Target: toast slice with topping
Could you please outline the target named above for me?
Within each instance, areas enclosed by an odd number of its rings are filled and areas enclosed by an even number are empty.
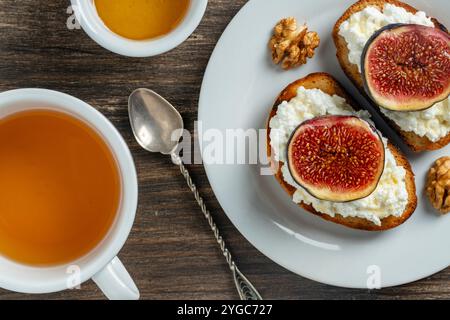
[[[337,52],[337,58],[343,70],[348,77],[366,98],[371,101],[365,91],[362,76],[358,69],[357,65],[351,63],[348,58],[349,54],[348,45],[345,39],[339,35],[340,26],[354,14],[365,9],[367,6],[374,6],[381,10],[383,9],[384,5],[388,3],[400,7],[413,14],[418,13],[417,9],[407,4],[397,0],[360,0],[347,9],[343,15],[339,19],[336,23],[333,30],[333,37]],[[384,119],[397,133],[410,148],[416,152],[427,151],[440,149],[450,143],[450,133],[443,137],[439,140],[434,142],[425,136],[420,136],[413,132],[403,130],[393,121],[380,112],[380,114]],[[444,26],[437,20],[433,18],[432,20],[436,28],[446,30]],[[375,108],[379,108],[376,104],[372,102]]]
[[[360,110],[352,99],[335,79],[327,73],[313,73],[302,79],[296,81],[283,90],[277,99],[271,110],[267,124],[267,154],[272,166],[276,170],[275,177],[284,190],[292,197],[297,189],[285,181],[281,169],[284,163],[276,161],[271,146],[270,129],[270,121],[277,113],[279,105],[284,101],[289,101],[297,95],[297,91],[300,86],[306,89],[318,89],[329,95],[337,95],[345,99],[348,104],[356,111]],[[408,203],[402,215],[398,217],[391,215],[381,220],[381,225],[377,225],[367,219],[358,217],[345,217],[339,214],[333,216],[316,211],[313,206],[302,202],[298,205],[309,212],[326,220],[352,228],[357,229],[371,231],[382,231],[394,228],[404,223],[413,213],[417,205],[417,201],[414,174],[413,173],[410,164],[404,155],[394,146],[388,142],[388,148],[395,158],[397,165],[402,167],[406,170],[405,183],[408,195]]]

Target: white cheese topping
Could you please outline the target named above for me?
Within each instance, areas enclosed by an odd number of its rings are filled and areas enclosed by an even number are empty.
[[[423,111],[411,112],[405,112],[391,111],[381,108],[382,113],[392,120],[403,130],[409,132],[413,132],[422,137],[426,136],[430,141],[435,142],[446,136],[450,131],[450,97],[445,100],[436,104],[429,109]]]
[[[349,62],[358,66],[360,73],[361,71],[361,59],[363,50],[367,42],[374,33],[383,27],[395,23],[408,23],[434,27],[434,24],[431,19],[427,17],[425,13],[420,11],[415,14],[410,13],[403,8],[395,6],[391,4],[385,4],[382,13],[377,7],[369,6],[362,10],[351,15],[349,19],[343,22],[340,27],[339,34],[347,41],[349,52]]]
[[[408,23],[434,27],[434,23],[425,13],[420,11],[415,14],[410,13],[403,8],[395,6],[391,4],[385,4],[382,12],[376,7],[370,6],[354,14],[347,20],[341,24],[339,34],[347,41],[349,52],[349,61],[358,66],[361,73],[361,60],[363,50],[368,40],[376,31],[389,24],[396,23]],[[450,131],[450,117],[449,98],[443,102],[435,104],[433,107],[425,111],[411,112],[400,112],[390,111],[380,108],[383,113],[390,119],[394,121],[403,131],[412,132],[421,137],[427,137],[430,141],[435,142],[446,136]]]
[[[286,182],[297,189],[293,196],[293,202],[298,203],[302,202],[312,205],[316,211],[333,216],[339,214],[345,217],[358,217],[367,219],[377,225],[381,225],[381,219],[391,215],[396,216],[402,216],[408,202],[408,195],[405,182],[406,172],[404,168],[397,165],[394,157],[390,150],[386,147],[386,157],[385,170],[375,191],[366,198],[345,203],[338,203],[316,199],[294,181],[288,169],[286,162],[287,144],[290,137],[299,124],[315,117],[325,115],[355,115],[370,122],[370,115],[366,110],[356,112],[346,103],[345,99],[335,95],[331,96],[317,89],[307,89],[300,87],[297,92],[297,96],[289,102],[285,101],[278,106],[277,114],[271,120],[269,125],[271,129],[270,137],[275,159],[283,162],[282,173]],[[383,139],[385,146],[387,145],[387,140]]]

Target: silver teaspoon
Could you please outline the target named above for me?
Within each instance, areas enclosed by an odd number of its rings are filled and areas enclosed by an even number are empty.
[[[159,152],[165,155],[170,155],[174,163],[179,164],[180,170],[210,226],[233,275],[235,284],[238,291],[239,295],[242,300],[262,300],[262,297],[251,283],[240,271],[236,265],[211,215],[190,176],[190,175],[176,151],[184,127],[182,118],[178,111],[166,100],[156,93],[148,89],[137,89],[130,95],[128,105],[129,116],[132,129],[137,142],[146,150],[150,152]]]

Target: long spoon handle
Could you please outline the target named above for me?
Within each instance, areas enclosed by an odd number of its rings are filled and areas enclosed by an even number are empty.
[[[194,195],[195,198],[209,224],[210,227],[213,232],[217,242],[218,243],[223,254],[233,275],[235,284],[241,300],[262,300],[261,296],[254,286],[251,283],[240,271],[236,265],[229,250],[228,250],[225,242],[220,234],[218,228],[204,202],[188,171],[184,165],[181,159],[178,155],[173,154],[172,157],[173,162],[179,165],[182,174],[186,180],[188,186]]]

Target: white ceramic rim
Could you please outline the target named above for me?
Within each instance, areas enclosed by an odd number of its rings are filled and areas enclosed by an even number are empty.
[[[101,243],[87,255],[72,263],[59,266],[44,268],[22,265],[0,256],[0,287],[12,291],[24,293],[45,293],[56,292],[68,289],[67,279],[70,275],[67,271],[68,265],[78,265],[81,269],[80,280],[82,284],[100,271],[117,255],[125,243],[128,237],[134,222],[137,207],[138,191],[137,175],[133,159],[128,147],[121,135],[109,120],[92,106],[70,95],[46,89],[18,89],[0,93],[0,118],[21,111],[33,109],[48,109],[68,113],[84,121],[97,131],[107,142],[116,159],[121,176],[122,184],[122,193],[121,206],[113,226]]]
[[[178,46],[182,43],[193,33],[200,23],[206,10],[208,0],[191,0],[190,7],[186,15],[180,25],[168,34],[159,38],[139,41],[127,39],[118,35],[110,30],[103,22],[97,13],[93,0],[71,0],[72,6],[77,18],[83,29],[93,40],[106,49],[118,54],[131,57],[148,57],[161,54],[171,50]]]
[[[399,269],[392,267],[394,272],[383,272],[381,287],[385,288],[409,283],[432,275],[448,267],[449,263],[448,256],[436,246],[446,246],[450,238],[445,231],[450,217],[436,215],[422,193],[425,172],[438,157],[448,154],[449,147],[420,155],[407,152],[416,172],[418,196],[422,197],[415,214],[403,225],[389,231],[372,233],[350,229],[324,221],[310,214],[297,214],[299,209],[288,197],[272,176],[250,181],[254,174],[259,174],[259,166],[252,170],[237,170],[246,166],[234,165],[232,171],[222,165],[204,163],[205,171],[215,195],[231,222],[253,246],[273,261],[288,270],[303,277],[325,284],[348,288],[367,289],[367,263],[363,269],[348,268],[354,258],[359,259],[359,250],[371,253],[370,248],[384,256],[384,260],[370,260],[370,266],[380,263],[390,271],[390,262],[401,261]],[[308,22],[312,30],[318,30],[320,35],[330,34],[332,26],[342,12],[329,0],[309,3],[299,8],[294,0],[284,1],[290,5],[253,0],[247,2],[235,16],[223,33],[212,54],[203,80],[199,101],[198,121],[203,122],[202,130],[214,129],[220,131],[237,128],[265,128],[264,122],[273,100],[286,85],[312,72],[325,71],[339,77],[362,106],[367,103],[345,77],[336,60],[334,45],[327,41],[319,49],[315,58],[299,70],[283,71],[274,68],[265,45],[271,30],[280,17],[291,15]],[[445,8],[443,0],[437,0],[431,4],[423,0],[407,0],[414,6],[436,17]],[[400,251],[384,250],[383,245],[415,237],[414,245],[407,243]],[[244,42],[242,50],[260,53],[239,60],[232,44]],[[265,215],[262,206],[273,212],[282,211],[289,213],[288,217],[280,214]],[[246,187],[257,189],[258,193],[244,190],[235,186],[247,181]],[[379,116],[377,124],[386,133],[390,131]],[[344,10],[355,0],[345,0],[338,6]],[[253,64],[259,64],[258,69],[270,69],[271,73],[254,71]],[[258,110],[265,109],[256,118],[252,110]],[[378,238],[374,247],[370,247],[371,238]],[[238,110],[231,110],[226,105],[236,105]],[[229,118],[224,117],[223,109],[230,113]],[[370,239],[365,243],[359,243],[359,239]],[[203,152],[201,136],[198,135],[200,146]],[[245,196],[250,204],[241,203]],[[399,141],[391,132],[390,139]],[[401,257],[408,257],[408,263],[402,261]],[[344,275],[338,267],[346,267]],[[248,30],[241,30],[244,24],[248,25]],[[241,87],[241,91],[234,92],[235,87]],[[428,238],[439,238],[439,241],[432,241]],[[442,13],[439,20],[446,21]],[[264,203],[259,208],[255,202]],[[434,228],[430,233],[424,228]],[[259,6],[260,11],[255,11],[255,6]],[[247,68],[251,59],[252,68]],[[230,60],[239,62],[235,66]],[[427,255],[417,253],[427,251]],[[342,241],[334,242],[335,237]],[[242,198],[236,196],[243,192]],[[270,88],[265,82],[271,82]],[[350,241],[352,246],[346,249]],[[256,120],[247,121],[248,117]]]

